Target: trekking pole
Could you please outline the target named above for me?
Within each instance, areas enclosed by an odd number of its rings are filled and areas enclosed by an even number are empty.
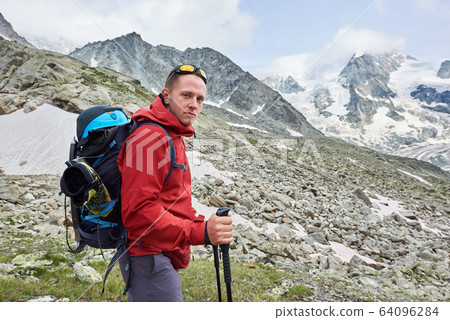
[[[219,302],[222,302],[221,291],[221,286],[219,269],[220,267],[218,250],[218,246],[216,245],[213,246],[214,254],[214,261],[216,272],[217,283],[218,291],[218,298]]]
[[[226,286],[227,294],[227,300],[228,302],[232,302],[231,281],[231,272],[229,256],[229,244],[220,245],[220,246],[222,254],[224,271],[224,278]],[[222,207],[218,209],[216,214],[219,216],[227,216],[229,211],[230,211],[230,208],[226,207]]]

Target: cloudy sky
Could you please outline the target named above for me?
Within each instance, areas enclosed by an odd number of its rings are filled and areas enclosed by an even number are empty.
[[[226,55],[245,70],[260,75],[266,72],[291,73],[300,73],[312,65],[346,58],[353,53],[377,53],[398,49],[422,61],[450,59],[450,1],[445,0],[226,0],[50,0],[0,0],[0,11],[20,35],[30,38],[44,37],[52,41],[80,47],[89,42],[109,39],[135,31],[146,41],[153,45],[164,44],[183,50],[189,47],[210,47]]]

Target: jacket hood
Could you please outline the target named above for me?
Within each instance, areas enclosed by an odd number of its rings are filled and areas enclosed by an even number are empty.
[[[181,123],[178,118],[171,113],[164,105],[160,96],[158,96],[152,103],[148,109],[142,108],[136,111],[131,118],[132,120],[139,121],[146,121],[150,120],[161,124],[175,133],[184,136],[192,136],[195,132],[193,126],[186,126]]]

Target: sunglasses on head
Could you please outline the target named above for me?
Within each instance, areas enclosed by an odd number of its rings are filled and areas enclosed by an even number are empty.
[[[204,82],[207,83],[207,77],[205,71],[200,68],[193,65],[186,64],[178,67],[178,68],[171,72],[171,73],[167,79],[167,83],[175,74],[195,74],[197,71],[198,69],[199,73],[199,74]]]

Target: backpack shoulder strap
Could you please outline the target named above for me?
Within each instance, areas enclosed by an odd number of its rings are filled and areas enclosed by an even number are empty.
[[[168,130],[162,125],[158,123],[151,121],[144,121],[140,122],[137,122],[133,125],[132,132],[138,128],[144,125],[154,125],[164,130],[169,140],[170,148],[170,160],[171,164],[168,175],[166,177],[163,183],[163,184],[167,181],[171,174],[174,168],[179,168],[185,171],[187,171],[187,166],[180,164],[176,163],[176,153],[174,144],[171,136]]]

